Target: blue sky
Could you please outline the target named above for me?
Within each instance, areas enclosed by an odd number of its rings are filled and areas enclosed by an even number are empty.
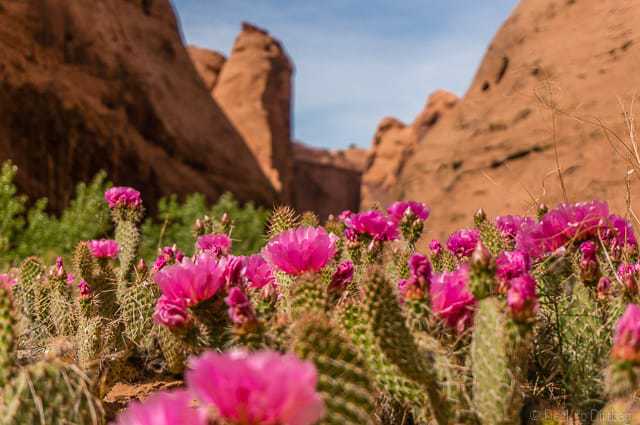
[[[321,2],[296,0],[172,0],[181,20],[182,31],[187,43],[213,49],[228,55],[243,21],[248,21],[266,29],[283,43],[295,65],[293,128],[295,138],[309,144],[322,147],[339,148],[353,144],[368,148],[380,118],[393,116],[410,123],[423,107],[429,93],[441,88],[464,94],[489,43],[502,22],[508,17],[518,0],[326,0]]]

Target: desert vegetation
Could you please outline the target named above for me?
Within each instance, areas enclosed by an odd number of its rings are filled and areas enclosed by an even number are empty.
[[[206,425],[420,424],[615,423],[631,423],[640,357],[640,324],[638,245],[631,223],[598,200],[539,208],[536,217],[502,216],[491,218],[479,209],[469,227],[453,232],[446,241],[431,240],[423,251],[421,240],[431,212],[426,204],[404,201],[358,213],[346,211],[321,225],[313,212],[300,214],[286,206],[274,208],[266,223],[267,212],[251,205],[240,206],[228,195],[211,207],[199,196],[161,200],[155,219],[144,219],[145,209],[139,192],[129,187],[111,187],[102,173],[87,185],[80,185],[70,207],[57,217],[45,213],[45,200],[30,202],[16,194],[12,181],[15,168],[7,162],[2,171],[2,258],[5,270],[0,291],[0,372],[2,424]],[[118,383],[148,383],[168,377],[179,381],[178,389],[164,390],[120,409],[104,402],[105,395]]]

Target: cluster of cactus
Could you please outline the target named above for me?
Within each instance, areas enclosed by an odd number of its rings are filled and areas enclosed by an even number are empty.
[[[640,367],[633,361],[609,361],[615,325],[628,304],[639,300],[640,267],[622,275],[620,269],[638,261],[637,243],[609,245],[601,231],[575,231],[544,252],[521,257],[524,276],[517,275],[503,263],[517,255],[515,236],[483,212],[476,213],[474,227],[454,233],[445,248],[433,240],[427,257],[416,250],[429,210],[417,203],[397,203],[386,212],[376,210],[329,219],[323,228],[313,213],[300,214],[285,206],[273,210],[266,235],[269,242],[259,259],[232,256],[233,219],[229,216],[201,217],[194,223],[195,255],[184,260],[175,248],[166,247],[152,268],[140,257],[142,208],[138,194],[118,187],[108,200],[115,226],[116,241],[79,242],[67,271],[62,258],[48,268],[36,257],[26,259],[17,270],[17,284],[0,286],[0,384],[2,391],[0,423],[104,424],[108,419],[100,401],[115,382],[138,380],[156,374],[181,375],[187,367],[189,357],[211,350],[286,351],[314,364],[318,375],[317,389],[326,407],[321,424],[439,424],[505,425],[522,423],[528,413],[551,407],[564,409],[585,423],[634,404],[633,396],[640,386]],[[193,293],[179,292],[183,305],[169,296],[165,279],[182,279],[206,263],[211,265]],[[253,284],[248,277],[252,259],[268,269],[268,283]],[[102,242],[118,247],[104,254],[97,253]],[[538,221],[518,218],[517,231]]]

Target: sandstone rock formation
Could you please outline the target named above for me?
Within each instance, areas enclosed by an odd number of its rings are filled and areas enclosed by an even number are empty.
[[[292,198],[293,157],[291,139],[291,110],[293,65],[280,43],[265,31],[248,23],[244,23],[241,32],[236,39],[231,53],[223,68],[212,94],[231,121],[246,141],[265,174],[279,193],[281,202],[290,202]]]
[[[0,159],[12,158],[20,168],[18,183],[31,196],[47,196],[54,207],[65,206],[76,181],[90,179],[99,169],[105,169],[116,184],[132,185],[141,189],[147,204],[152,205],[161,194],[200,192],[212,199],[229,189],[241,200],[253,200],[267,205],[274,202],[275,192],[239,134],[212,99],[199,78],[181,41],[177,22],[169,0],[138,1],[122,0],[8,0],[0,3]]]
[[[331,214],[336,215],[342,211],[347,209],[355,211],[359,208],[360,199],[362,168],[362,158],[366,156],[364,151],[360,149],[354,149],[333,151],[314,148],[298,143],[294,143],[294,178],[295,186],[293,203],[299,211],[314,211],[323,221]]]
[[[218,52],[194,46],[188,46],[187,50],[192,61],[198,73],[202,79],[210,93],[212,93],[216,85],[223,66],[226,61],[226,57]]]
[[[513,211],[530,212],[539,201],[552,204],[565,199],[572,202],[594,198],[608,200],[615,210],[625,213],[626,180],[629,176],[631,203],[638,210],[638,182],[640,168],[625,125],[623,110],[630,111],[640,80],[640,31],[635,23],[640,19],[640,2],[603,2],[595,0],[523,0],[500,29],[491,44],[470,88],[458,105],[442,116],[415,146],[389,190],[389,198],[419,199],[432,205],[433,211],[427,227],[433,237],[443,237],[445,232],[457,227],[470,225],[474,209],[483,207],[492,215]],[[386,134],[402,131],[396,123]]]
[[[458,98],[453,94],[441,89],[430,96],[423,110],[416,118],[412,124],[408,126],[397,119],[392,117],[384,118],[379,124],[373,139],[363,177],[362,198],[362,204],[365,208],[377,203],[383,206],[393,202],[398,194],[391,190],[397,185],[399,176],[406,162],[418,143],[441,118],[445,114],[457,104]]]

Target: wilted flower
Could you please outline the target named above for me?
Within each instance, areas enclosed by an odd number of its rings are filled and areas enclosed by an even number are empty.
[[[299,275],[311,271],[316,272],[322,269],[335,255],[336,236],[328,233],[321,227],[301,227],[283,232],[269,242],[263,251],[263,257],[276,267],[289,275]]]
[[[636,362],[640,361],[640,307],[635,304],[629,304],[626,309],[623,315],[616,324],[612,356],[617,359],[623,361],[632,361]]]
[[[611,281],[608,277],[604,276],[603,276],[599,279],[596,290],[598,300],[603,300],[607,299],[610,293],[611,287]]]
[[[213,407],[219,418],[232,424],[253,425],[313,425],[324,416],[324,406],[321,396],[316,392],[317,374],[313,363],[300,360],[292,354],[282,354],[270,351],[251,353],[240,351],[221,354],[208,352],[190,361],[190,370],[186,375],[187,384],[200,401]]]
[[[225,283],[225,267],[219,264],[215,258],[207,256],[200,256],[195,263],[187,259],[181,263],[166,267],[154,275],[154,279],[159,286],[161,291],[168,299],[184,301],[189,308],[214,296]]]
[[[507,295],[507,304],[514,320],[526,320],[536,315],[538,308],[538,301],[536,289],[536,281],[528,274],[524,274],[510,280]]]
[[[589,240],[582,243],[579,248],[580,252],[580,257],[579,264],[581,281],[585,282],[594,282],[598,275],[598,264],[596,258],[597,247],[594,241]]]
[[[426,220],[430,214],[430,209],[425,204],[414,201],[396,201],[387,210],[389,217],[397,223],[400,223],[406,214],[411,214],[421,221]]]
[[[504,251],[500,253],[496,259],[496,276],[499,281],[501,292],[505,292],[508,286],[508,282],[512,279],[523,275],[529,272],[530,268],[530,261],[529,257],[526,253],[519,250],[513,251]]]
[[[430,287],[430,295],[432,303],[432,310],[438,316],[450,327],[457,330],[458,332],[462,332],[472,324],[475,300],[469,289],[469,270],[468,266],[464,265],[452,272],[447,272],[433,275]]]
[[[113,187],[105,192],[104,196],[110,208],[113,209],[118,207],[139,208],[142,202],[140,192],[130,187]]]
[[[183,326],[191,319],[188,311],[186,302],[181,299],[172,299],[162,295],[158,300],[155,307],[155,311],[153,317],[156,322],[170,328],[174,328]]]
[[[119,248],[118,243],[114,240],[103,239],[99,240],[92,240],[87,243],[92,255],[96,258],[103,259],[112,258],[116,258],[119,252]]]
[[[247,258],[245,272],[246,278],[250,287],[257,289],[261,289],[266,286],[275,285],[275,278],[271,269],[271,267],[261,255],[255,254]]]
[[[196,246],[199,250],[208,252],[216,256],[226,255],[229,254],[231,248],[232,242],[230,238],[227,234],[208,234],[201,236],[197,239]]]
[[[232,287],[229,291],[228,296],[224,299],[228,307],[228,313],[232,322],[237,325],[243,325],[256,320],[255,313],[251,302],[243,291],[237,287]]]
[[[471,256],[480,238],[480,232],[476,229],[462,229],[451,234],[447,241],[447,249],[459,258]]]
[[[353,240],[358,235],[366,235],[376,241],[385,241],[398,239],[398,229],[397,224],[383,213],[376,210],[371,210],[351,215],[344,221],[346,226],[345,235],[348,239]]]
[[[354,267],[352,261],[346,260],[339,264],[336,270],[333,274],[329,287],[330,290],[341,290],[347,287],[351,282],[353,278],[354,271]]]
[[[246,261],[246,257],[242,256],[230,256],[222,258],[219,262],[219,265],[225,268],[224,276],[226,282],[228,286],[235,285],[240,285],[244,284],[245,266]]]
[[[435,239],[432,239],[429,244],[429,248],[432,254],[432,255],[436,256],[439,255],[442,250],[442,246],[439,240]]]
[[[119,415],[115,425],[205,425],[208,423],[205,410],[191,408],[192,396],[188,391],[184,390],[169,392],[161,392],[153,395],[143,402],[133,401],[125,411]]]

